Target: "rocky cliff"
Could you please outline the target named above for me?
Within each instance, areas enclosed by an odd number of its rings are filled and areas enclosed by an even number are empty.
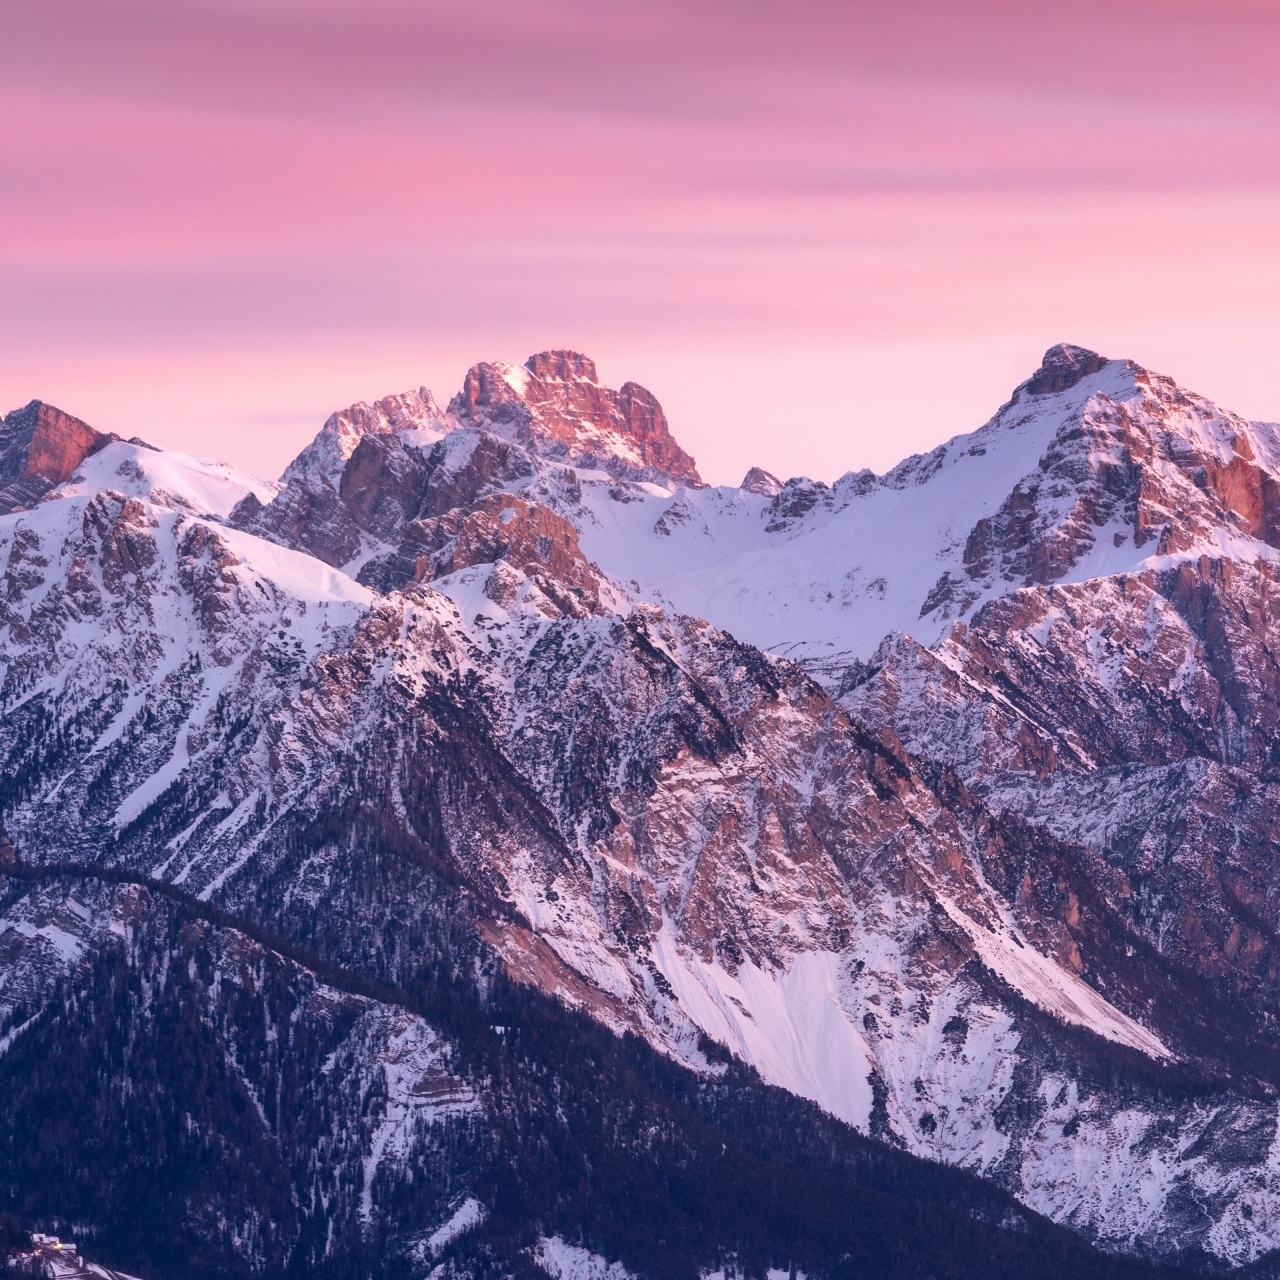
[[[36,400],[0,419],[0,512],[8,513],[31,506],[57,485],[69,479],[86,458],[115,438],[95,431],[83,422],[48,404]]]

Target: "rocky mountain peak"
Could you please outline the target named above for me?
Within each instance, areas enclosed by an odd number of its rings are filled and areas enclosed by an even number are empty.
[[[1109,362],[1106,358],[1088,349],[1070,344],[1062,343],[1050,347],[1043,357],[1041,367],[1026,384],[1028,392],[1033,395],[1053,394],[1069,389],[1084,378],[1102,370]]]
[[[118,437],[96,431],[80,420],[45,402],[34,400],[22,408],[13,411],[0,420],[0,514],[30,507],[57,485],[70,478],[86,458]]]
[[[784,484],[776,476],[761,467],[751,467],[745,476],[739,487],[744,491],[763,496],[774,497],[783,490]]]
[[[1020,387],[992,422],[972,436],[959,438],[917,462],[916,473],[925,484],[948,456],[1022,456],[1033,462],[993,512],[974,523],[963,551],[964,588],[950,572],[941,577],[922,610],[923,617],[941,606],[959,616],[986,593],[1018,584],[1048,583],[1135,566],[1151,555],[1173,555],[1247,540],[1280,547],[1280,438],[1272,425],[1247,422],[1129,360],[1108,360],[1089,350],[1064,344],[1049,349],[1038,372]]]
[[[693,458],[674,441],[659,401],[646,389],[632,381],[615,390],[599,384],[594,362],[577,352],[550,351],[531,356],[522,367],[498,363],[481,363],[468,370],[462,391],[449,403],[449,414],[460,422],[506,437],[543,457],[606,473],[618,479],[642,480],[688,487],[702,486]]]
[[[282,477],[283,482],[310,477],[325,481],[336,488],[343,469],[365,436],[412,432],[428,432],[437,437],[450,427],[429,388],[422,387],[416,390],[384,397],[371,404],[361,401],[331,415],[313,441],[289,466]]]
[[[598,383],[598,376],[594,361],[581,353],[567,350],[553,350],[532,355],[525,363],[525,367],[537,377],[544,381],[584,381]]]

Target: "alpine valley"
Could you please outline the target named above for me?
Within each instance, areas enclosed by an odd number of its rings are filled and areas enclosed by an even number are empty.
[[[472,369],[446,408],[423,389],[337,412],[276,482],[106,434],[40,401],[0,419],[0,1207],[32,1229],[72,1234],[88,1257],[143,1277],[641,1280],[747,1277],[1280,1275],[1280,427],[1245,421],[1131,362],[1060,345],[985,426],[880,475],[850,472],[831,486],[752,470],[738,488],[705,486],[648,390],[603,387],[589,358],[564,350]]]

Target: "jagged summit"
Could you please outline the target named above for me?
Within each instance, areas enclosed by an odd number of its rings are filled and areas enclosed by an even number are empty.
[[[0,514],[31,506],[52,489],[69,478],[86,458],[118,437],[96,431],[87,424],[55,407],[37,399],[0,419]]]
[[[599,384],[594,362],[579,353],[558,349],[531,356],[524,366],[482,362],[468,370],[462,391],[451,400],[448,413],[463,425],[479,427],[510,439],[540,455],[588,469],[604,471],[618,479],[632,479],[686,487],[703,485],[693,458],[676,444],[659,401],[641,385],[629,381],[616,391]]]
[[[452,428],[428,388],[423,387],[416,390],[384,397],[370,405],[362,401],[332,414],[326,421],[317,436],[292,462],[281,477],[282,482],[308,477],[337,486],[346,463],[365,436],[409,432],[432,432],[437,435]]]
[[[524,366],[537,377],[544,381],[582,381],[598,383],[598,376],[594,360],[580,353],[568,350],[550,350],[530,356]]]
[[[753,465],[745,475],[739,487],[747,492],[770,497],[776,496],[784,487],[784,483],[767,470]]]
[[[1108,359],[1088,349],[1070,344],[1062,343],[1050,347],[1044,356],[1040,368],[1025,385],[1031,395],[1042,395],[1060,392],[1070,388],[1089,375],[1099,372],[1109,363]]]
[[[286,469],[281,481],[310,479],[338,490],[344,468],[364,437],[397,434],[420,446],[461,428],[477,428],[504,438],[538,456],[622,479],[654,482],[666,488],[702,485],[693,458],[676,444],[657,398],[637,383],[627,381],[618,391],[600,385],[594,360],[571,350],[550,350],[531,355],[523,366],[489,361],[472,366],[461,390],[442,411],[427,387],[382,398],[371,404],[359,402],[330,416],[317,436]]]
[[[693,459],[675,443],[658,400],[644,388],[629,382],[617,391],[600,385],[593,360],[572,350],[551,350],[532,355],[523,366],[484,362],[469,369],[462,390],[443,412],[426,387],[333,413],[316,437],[283,472],[284,489],[268,504],[252,493],[231,514],[232,525],[310,554],[335,567],[346,567],[383,586],[415,580],[423,563],[435,563],[434,533],[423,525],[504,488],[539,487],[539,501],[578,491],[579,478],[640,493],[643,485],[662,495],[702,484]]]

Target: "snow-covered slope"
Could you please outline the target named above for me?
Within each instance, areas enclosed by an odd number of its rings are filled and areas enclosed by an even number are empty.
[[[279,484],[259,480],[216,460],[197,458],[173,450],[161,450],[135,442],[113,441],[83,461],[72,476],[55,490],[57,497],[90,496],[109,489],[187,514],[223,520],[249,494],[267,502],[281,489]]]
[[[902,632],[932,646],[958,617],[970,616],[985,600],[1031,582],[1073,581],[1139,570],[1161,555],[1266,556],[1277,543],[1274,488],[1280,473],[1276,428],[1240,420],[1127,361],[1082,360],[1077,348],[1054,348],[1041,368],[984,427],[904,462],[884,476],[850,472],[830,487],[794,479],[774,495],[724,487],[660,495],[633,489],[621,497],[605,483],[583,483],[582,545],[590,557],[619,578],[636,582],[638,594],[711,621],[759,647],[797,657],[820,671],[838,671],[843,661],[868,659],[887,633]]]

